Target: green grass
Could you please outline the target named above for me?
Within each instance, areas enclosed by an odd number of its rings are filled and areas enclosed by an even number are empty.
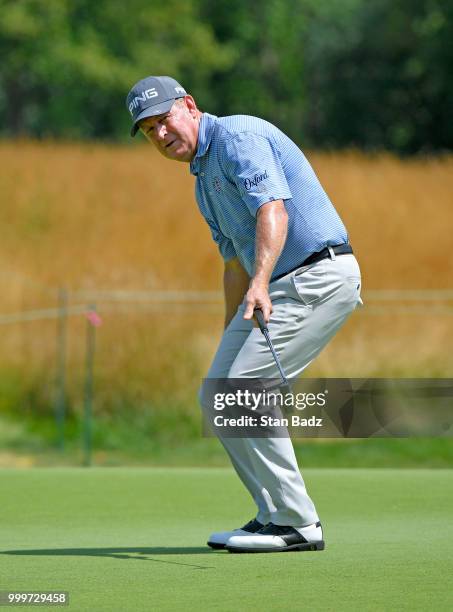
[[[146,422],[135,422],[135,420],[95,418],[93,425],[93,463],[98,466],[199,466],[222,467],[231,465],[221,444],[215,438],[201,438],[199,417],[194,418],[189,428],[170,415],[163,426],[157,430],[149,429]],[[453,437],[447,438],[377,439],[354,439],[294,440],[295,452],[302,467],[360,467],[453,468]],[[84,464],[83,447],[83,428],[81,422],[69,422],[66,428],[66,442],[63,451],[58,450],[58,435],[55,420],[47,418],[29,418],[21,420],[0,414],[0,466],[75,466]]]
[[[211,551],[204,544],[210,531],[238,526],[253,516],[253,505],[231,469],[109,468],[1,470],[0,541],[0,590],[69,590],[73,611],[218,610],[222,611],[259,609],[267,611],[314,610],[451,610],[451,580],[453,569],[453,470],[310,469],[303,472],[310,492],[316,502],[325,527],[327,547],[324,552],[247,555]]]

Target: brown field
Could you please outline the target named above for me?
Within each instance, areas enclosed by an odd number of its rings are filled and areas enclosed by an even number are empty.
[[[159,157],[149,145],[127,146],[5,142],[0,144],[0,177],[2,239],[0,245],[0,278],[3,286],[0,315],[57,307],[57,288],[66,287],[71,305],[84,303],[75,291],[96,289],[141,291],[174,290],[221,290],[222,263],[193,197],[193,180],[186,165],[173,163]],[[401,161],[389,155],[368,157],[355,152],[338,154],[307,154],[346,224],[363,273],[364,298],[367,306],[354,316],[306,374],[314,376],[452,376],[453,312],[452,301],[380,302],[366,291],[382,289],[453,289],[453,262],[451,232],[453,225],[453,158]],[[195,390],[210,360],[221,332],[222,305],[154,308],[145,303],[130,302],[114,303],[105,299],[96,303],[104,321],[97,334],[96,379],[99,402],[107,411],[124,402],[137,406],[168,393],[180,404]],[[49,399],[55,372],[56,350],[56,321],[52,319],[1,324],[0,370],[19,372],[25,388],[32,389],[44,379]],[[85,340],[85,320],[80,314],[70,317],[68,344],[68,379],[75,403],[80,402]]]

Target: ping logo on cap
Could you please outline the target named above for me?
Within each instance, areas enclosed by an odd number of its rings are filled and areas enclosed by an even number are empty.
[[[147,99],[151,99],[159,95],[155,88],[149,88],[151,89],[144,90],[141,95],[135,96],[132,100],[129,105],[129,110],[132,115],[133,113],[133,109],[138,107],[141,102],[146,102]]]

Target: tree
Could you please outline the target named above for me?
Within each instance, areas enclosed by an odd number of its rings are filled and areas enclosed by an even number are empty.
[[[308,71],[306,84],[312,93],[307,115],[307,130],[312,141],[331,147],[355,146],[365,148],[388,149],[403,153],[453,148],[453,128],[448,111],[453,105],[453,85],[450,76],[453,66],[453,0],[426,0],[416,3],[411,0],[375,0],[360,4],[344,32],[344,39],[333,45],[320,45],[312,60],[318,67],[318,71]],[[318,37],[319,28],[311,32],[311,37]]]
[[[130,0],[126,3],[98,0],[94,2],[87,0],[0,0],[0,52],[4,60],[0,67],[0,109],[6,133],[13,135],[24,133],[40,136],[79,137],[116,137],[126,134],[130,121],[125,110],[125,96],[134,82],[149,74],[169,74],[182,79],[187,88],[195,87],[209,95],[204,84],[210,71],[227,69],[235,56],[229,45],[219,45],[214,38],[210,27],[198,18],[196,0]]]
[[[108,0],[0,0],[0,56],[0,115],[4,135],[26,134],[40,136],[126,139],[130,120],[124,109],[125,97],[132,83],[149,74],[168,74],[180,80],[187,90],[194,94],[202,110],[224,115],[238,113],[258,115],[277,124],[300,144],[321,148],[354,146],[371,149],[389,149],[403,153],[453,148],[453,125],[449,117],[453,101],[453,0],[291,0],[215,0],[130,0],[126,3]]]

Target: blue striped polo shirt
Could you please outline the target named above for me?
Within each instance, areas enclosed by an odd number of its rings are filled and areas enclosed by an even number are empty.
[[[296,268],[311,254],[329,246],[348,242],[348,235],[340,218],[303,153],[292,140],[276,127],[267,121],[251,116],[240,115],[221,117],[203,113],[200,120],[197,151],[190,165],[190,172],[197,177],[195,191],[198,205],[211,230],[212,236],[226,262],[236,256],[252,278],[255,268],[256,211],[265,203],[280,199],[284,201],[288,216],[288,230],[285,245],[274,269],[271,280]]]

